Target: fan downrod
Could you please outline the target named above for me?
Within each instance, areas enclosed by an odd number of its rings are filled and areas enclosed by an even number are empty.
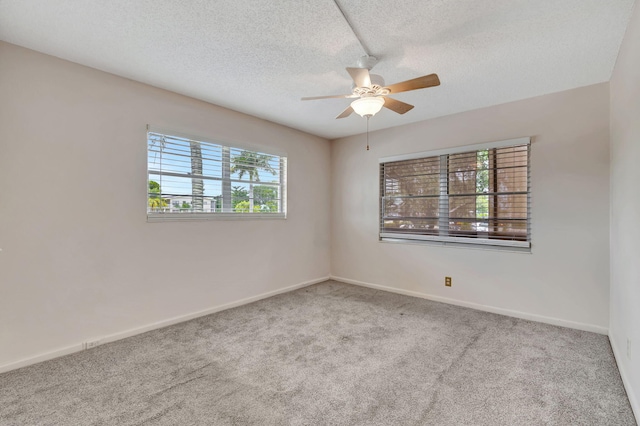
[[[369,55],[365,55],[361,57],[360,57],[357,62],[358,68],[365,68],[369,70],[370,71],[378,62],[378,58],[374,56]]]

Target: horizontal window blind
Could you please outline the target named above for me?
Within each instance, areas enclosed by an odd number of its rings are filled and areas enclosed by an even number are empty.
[[[147,145],[148,183],[147,212],[149,218],[205,218],[216,216],[284,217],[286,210],[286,157],[176,136],[149,131],[147,135]]]
[[[446,153],[397,161],[382,161],[380,165],[381,191],[380,238],[427,240],[526,247],[530,247],[530,191],[529,142],[517,145],[478,149],[460,152]]]

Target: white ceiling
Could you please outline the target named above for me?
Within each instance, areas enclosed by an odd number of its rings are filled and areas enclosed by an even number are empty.
[[[344,67],[355,66],[364,51],[332,0],[0,0],[0,39],[55,56],[206,101],[331,139],[365,132],[365,119],[353,114],[341,121],[333,118],[349,105],[348,98],[300,102],[300,97],[350,93],[352,82]],[[374,130],[601,82],[609,80],[635,0],[337,0],[371,54],[381,59],[372,72],[382,75],[389,84],[436,72],[442,83],[439,87],[398,94],[397,99],[417,106],[404,116],[385,109],[370,120],[370,128]]]

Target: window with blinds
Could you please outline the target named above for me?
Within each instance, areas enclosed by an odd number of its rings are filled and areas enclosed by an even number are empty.
[[[530,247],[530,148],[529,137],[476,146],[380,159],[381,196],[380,211],[380,239],[430,240],[443,242],[483,244],[518,247]]]
[[[147,136],[148,193],[147,200],[147,215],[149,220],[233,218],[284,218],[286,214],[286,155],[277,154],[239,148],[180,136],[148,131]]]

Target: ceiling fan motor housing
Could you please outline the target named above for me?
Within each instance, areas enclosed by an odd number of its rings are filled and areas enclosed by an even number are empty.
[[[385,83],[383,78],[379,75],[374,74],[370,74],[371,86],[369,87],[356,87],[354,83],[352,86],[352,90],[354,94],[361,97],[372,96],[383,96],[389,94],[389,90],[385,88]]]

